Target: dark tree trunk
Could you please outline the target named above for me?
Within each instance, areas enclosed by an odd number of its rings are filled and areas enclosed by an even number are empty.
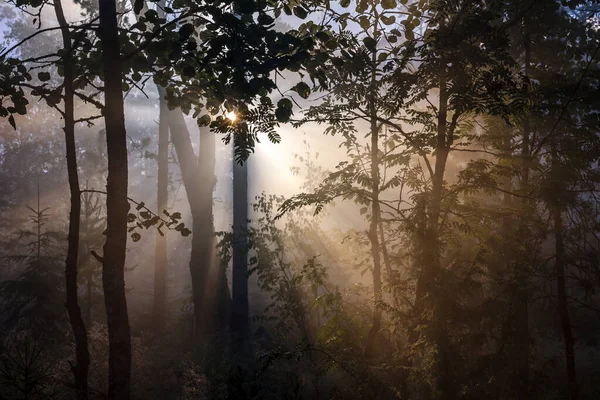
[[[247,254],[248,246],[247,242],[248,198],[247,190],[248,168],[247,162],[240,164],[233,159],[233,228],[234,240],[233,244],[232,277],[232,296],[231,319],[231,327],[233,338],[233,351],[242,349],[246,347],[249,331],[249,315]]]
[[[169,138],[168,115],[169,111],[164,96],[164,90],[159,89],[160,101],[159,127],[158,138],[158,158],[157,162],[158,166],[157,179],[157,211],[160,215],[167,208],[168,196],[168,152]],[[153,311],[154,327],[158,332],[162,332],[165,327],[167,290],[166,279],[167,255],[167,238],[164,234],[156,233],[155,256],[154,279],[154,288]]]
[[[100,27],[99,32],[103,54],[103,70],[105,89],[105,106],[103,112],[105,120],[108,161],[107,196],[107,217],[106,240],[104,247],[103,268],[102,276],[109,340],[109,380],[108,395],[110,399],[126,400],[130,398],[131,354],[131,341],[125,290],[124,272],[127,238],[127,216],[129,209],[127,194],[128,184],[128,174],[126,136],[122,87],[122,72],[116,6],[115,0],[99,0]]]
[[[371,248],[371,254],[373,261],[373,268],[372,273],[374,297],[374,307],[372,319],[372,325],[367,336],[365,347],[365,356],[370,358],[373,354],[373,349],[375,340],[381,328],[381,313],[380,302],[382,298],[381,263],[380,247],[379,243],[378,230],[381,215],[380,210],[379,196],[380,188],[379,163],[379,129],[378,125],[376,104],[377,78],[377,52],[373,50],[371,61],[372,68],[371,75],[369,110],[370,114],[370,128],[371,144],[370,165],[372,201],[371,202],[371,217],[369,233],[369,237]]]
[[[197,217],[202,223],[201,229],[196,232],[200,238],[200,252],[203,262],[198,266],[205,270],[206,280],[203,289],[204,300],[203,315],[205,332],[210,335],[214,335],[219,327],[223,327],[223,319],[227,317],[219,313],[220,301],[219,294],[222,288],[221,286],[219,269],[220,265],[216,252],[215,233],[213,215],[213,193],[216,183],[215,167],[216,159],[215,153],[216,147],[215,133],[208,128],[200,128],[200,142],[197,172],[201,204],[196,213]]]
[[[88,398],[88,374],[90,361],[86,328],[82,316],[78,300],[78,286],[77,281],[78,267],[77,263],[78,257],[81,210],[81,202],[77,163],[75,137],[74,104],[74,73],[71,60],[68,55],[63,63],[64,73],[64,116],[65,124],[64,128],[65,136],[68,177],[70,196],[70,206],[67,255],[65,269],[66,297],[66,307],[75,341],[76,363],[72,368],[74,374],[77,399],[84,400]],[[70,55],[72,43],[71,33],[63,12],[61,0],[54,0],[54,7],[55,13],[61,29],[64,50]]]
[[[85,274],[86,290],[86,311],[85,315],[87,328],[91,327],[92,323],[93,293],[94,289],[93,276],[93,262],[96,261],[90,259],[91,250],[90,249],[90,231],[89,222],[92,212],[90,208],[90,200],[89,193],[83,193],[83,207],[84,221],[83,221],[85,240],[84,244],[85,248],[85,255],[84,259],[88,266]]]
[[[522,400],[529,399],[529,344],[530,340],[529,325],[529,313],[528,274],[528,262],[516,262],[514,275],[515,281],[513,327],[512,331],[514,344],[513,355],[515,360],[514,381],[515,391],[518,399]],[[529,189],[529,174],[531,160],[530,137],[531,133],[530,116],[526,114],[523,121],[523,135],[521,152],[522,166],[520,185],[521,194],[526,194]],[[529,79],[530,74],[531,46],[529,35],[525,33],[524,41],[525,53],[525,63],[524,67],[525,79]],[[527,242],[528,225],[526,219],[522,217],[517,237],[525,243]],[[521,203],[522,207],[521,211],[524,217],[529,213],[529,202],[524,196]],[[526,260],[530,252],[526,250],[517,260]],[[525,95],[529,97],[529,88],[526,82]]]
[[[425,261],[424,265],[426,269],[426,283],[433,299],[433,340],[437,349],[437,376],[439,396],[441,400],[454,398],[454,391],[450,375],[450,359],[446,323],[445,295],[443,285],[441,281],[440,258],[439,226],[445,170],[451,144],[453,131],[457,120],[457,114],[453,115],[452,125],[448,126],[447,118],[448,112],[448,93],[445,67],[441,66],[439,77],[439,105],[436,150],[436,158],[434,174],[432,182],[431,200],[429,204],[428,226],[426,230]]]
[[[566,263],[566,257],[564,243],[563,223],[562,219],[561,190],[560,178],[555,172],[553,177],[554,191],[554,201],[550,204],[553,220],[553,229],[555,241],[555,265],[557,281],[558,305],[560,318],[564,341],[568,382],[568,400],[578,400],[578,385],[576,375],[574,339],[569,315],[565,273]],[[554,148],[552,154],[552,165],[554,171],[557,167],[557,162]]]

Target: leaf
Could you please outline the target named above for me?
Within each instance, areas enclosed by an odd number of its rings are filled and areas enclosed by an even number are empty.
[[[142,209],[143,207],[144,209],[145,204],[144,202],[140,202],[136,207],[136,211],[137,209],[138,211]]]
[[[366,0],[360,0],[357,2],[356,11],[358,13],[362,13],[367,10],[368,6],[368,1]]]
[[[134,12],[135,14],[139,14],[143,8],[144,4],[144,0],[135,0],[134,5]]]
[[[359,25],[365,30],[366,30],[370,27],[371,23],[368,17],[363,15],[364,16],[360,16],[359,21]]]
[[[275,115],[278,121],[283,122],[288,122],[292,114],[293,104],[290,99],[284,98],[279,100],[277,104],[277,108],[275,112]]]
[[[292,90],[298,93],[302,98],[307,99],[310,95],[311,91],[308,85],[304,82],[299,82],[298,84],[294,86],[291,90]]]
[[[350,5],[351,1],[352,0],[340,0],[340,5],[341,7],[346,8]]]
[[[308,13],[305,9],[299,6],[293,8],[293,12],[297,17],[301,19],[305,19],[307,17]]]
[[[49,72],[45,72],[45,71],[43,72],[39,72],[38,75],[38,79],[43,82],[49,81],[51,77]]]
[[[8,119],[8,120],[10,124],[13,128],[14,129],[16,130],[16,124],[14,118],[13,114],[12,116],[11,114]]]
[[[367,207],[362,207],[360,210],[360,215],[362,215],[366,214],[368,210]]]
[[[377,41],[374,39],[370,37],[366,37],[363,41],[364,44],[367,49],[371,51],[375,51],[377,46]]]
[[[211,116],[207,114],[203,114],[197,121],[198,125],[202,127],[203,126],[209,126],[212,120]]]
[[[192,233],[190,229],[185,228],[180,231],[182,232],[180,232],[183,237],[187,237],[188,236]]]
[[[132,233],[131,237],[133,241],[133,242],[137,242],[141,239],[141,235],[139,233],[135,232],[133,233]]]
[[[386,25],[391,25],[395,23],[396,19],[396,17],[392,15],[393,16],[388,16],[382,15],[381,18],[382,22]]]
[[[382,0],[381,5],[383,9],[393,9],[397,7],[397,5],[396,0]]]
[[[257,20],[260,25],[264,25],[264,26],[273,24],[274,23],[274,19],[270,16],[264,13],[260,13],[257,19]]]

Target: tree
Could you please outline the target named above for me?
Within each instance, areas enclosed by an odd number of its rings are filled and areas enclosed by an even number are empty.
[[[233,344],[232,349],[234,353],[242,353],[248,350],[249,324],[248,272],[248,239],[247,235],[248,229],[248,163],[237,163],[234,158],[233,163],[233,214],[232,291],[231,318],[230,324],[233,337]]]
[[[167,237],[158,231],[156,236],[155,255],[154,286],[153,314],[154,324],[158,332],[163,331],[165,326],[167,295],[166,289],[167,277]],[[158,164],[157,185],[157,211],[166,210],[168,198],[168,162],[169,134],[168,117],[169,111],[165,100],[161,98],[159,105],[160,109],[159,118],[158,147],[157,164]]]
[[[111,399],[121,399],[125,400],[130,398],[131,359],[131,339],[125,291],[124,273],[127,239],[127,226],[129,205],[127,196],[128,176],[127,151],[122,88],[122,73],[120,45],[117,17],[116,0],[101,0],[99,4],[100,27],[98,32],[102,48],[102,58],[105,102],[103,110],[105,123],[108,161],[107,193],[106,198],[107,221],[106,240],[103,250],[103,286],[109,336],[109,375],[108,394]]]
[[[60,289],[62,286],[60,257],[56,256],[59,250],[58,244],[60,233],[46,228],[50,216],[48,208],[42,208],[40,196],[38,188],[38,199],[36,208],[25,206],[31,213],[29,219],[31,223],[31,229],[25,229],[18,232],[19,239],[27,239],[24,245],[29,254],[13,254],[5,258],[10,263],[14,263],[18,266],[24,263],[24,268],[12,279],[3,280],[0,290],[3,302],[3,325],[8,328],[20,325],[24,319],[30,322],[36,321],[44,321],[32,331],[36,337],[43,335],[39,327],[44,326],[47,333],[55,333],[60,329],[61,313],[61,306],[60,301],[64,294]]]
[[[63,42],[63,48],[66,54],[63,64],[64,108],[63,114],[65,123],[64,127],[69,187],[71,200],[69,216],[69,225],[67,257],[65,262],[66,306],[75,340],[76,354],[76,363],[73,368],[78,399],[84,400],[88,399],[88,382],[89,356],[87,332],[82,316],[78,300],[78,260],[81,214],[81,198],[77,165],[75,138],[74,100],[75,94],[74,82],[75,78],[71,55],[73,51],[71,33],[62,8],[61,0],[55,0],[54,5],[55,13],[60,26]]]

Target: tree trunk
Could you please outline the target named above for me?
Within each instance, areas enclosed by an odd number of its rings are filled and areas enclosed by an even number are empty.
[[[425,242],[423,248],[423,267],[421,295],[431,294],[431,300],[433,332],[433,342],[437,350],[436,371],[437,378],[436,397],[442,400],[455,398],[453,384],[451,380],[450,367],[449,341],[447,333],[446,320],[445,296],[441,273],[440,259],[439,222],[441,211],[444,177],[448,157],[459,115],[456,111],[449,126],[447,120],[449,99],[445,64],[440,61],[439,82],[439,104],[434,172],[430,197],[427,202],[427,221],[425,231]],[[420,306],[421,312],[425,309]]]
[[[194,306],[194,336],[197,345],[211,332],[214,314],[209,306],[212,301],[206,297],[210,270],[214,260],[214,230],[212,218],[212,192],[215,184],[214,167],[214,133],[208,132],[202,137],[207,139],[201,141],[201,166],[194,153],[189,133],[181,110],[177,109],[169,112],[169,124],[172,140],[179,162],[193,220],[192,233],[192,246],[190,262],[190,269],[192,285],[192,294]],[[211,134],[213,138],[211,146]]]
[[[127,216],[129,209],[127,194],[128,182],[127,148],[122,87],[122,72],[116,6],[115,0],[99,0],[100,27],[99,32],[103,54],[103,70],[105,89],[105,104],[103,112],[105,120],[108,161],[107,196],[107,217],[106,240],[104,249],[102,277],[109,339],[109,380],[108,395],[110,399],[126,400],[130,398],[131,354],[131,341],[125,290],[124,271],[127,240]]]
[[[522,400],[529,399],[529,343],[530,339],[529,326],[529,310],[528,279],[527,262],[516,264],[514,274],[516,284],[514,302],[514,326],[513,333],[515,366],[514,377],[514,382],[517,399]],[[521,194],[526,194],[529,188],[529,172],[531,160],[530,139],[531,131],[529,113],[523,119],[523,136],[521,152],[522,164],[520,187]],[[525,63],[524,67],[525,79],[529,79],[531,54],[529,34],[527,32],[524,39],[525,55]],[[526,218],[521,218],[518,235],[519,240],[526,244],[528,228]],[[521,201],[523,216],[527,215],[529,211],[529,202],[524,196]],[[518,259],[522,260],[528,255],[530,251],[524,250],[522,255]],[[525,88],[525,96],[529,95],[528,82]]]
[[[247,343],[249,331],[249,310],[248,287],[247,264],[247,228],[248,212],[247,175],[248,167],[247,162],[240,164],[236,162],[234,157],[233,162],[233,239],[232,290],[231,327],[233,338],[233,348],[234,352],[244,349]]]
[[[156,232],[155,254],[153,311],[154,327],[159,333],[165,329],[167,289],[166,280],[167,254],[167,237],[163,234]],[[161,214],[167,208],[168,196],[168,152],[169,138],[168,115],[169,111],[164,96],[164,90],[159,90],[160,100],[159,128],[158,139],[158,158],[157,162],[158,166],[157,179],[157,213]]]
[[[88,374],[90,361],[86,328],[82,316],[78,300],[78,283],[77,285],[79,240],[81,211],[81,202],[76,153],[74,111],[74,72],[72,66],[72,61],[68,55],[71,53],[71,33],[63,12],[61,0],[54,0],[54,10],[61,29],[64,49],[67,55],[63,64],[64,72],[64,116],[65,124],[64,128],[65,136],[68,177],[70,196],[70,205],[67,254],[65,266],[66,300],[66,307],[74,337],[76,354],[76,363],[72,368],[74,375],[77,399],[84,400],[88,398]]]
[[[373,51],[371,57],[371,65],[372,67],[371,76],[369,108],[370,116],[370,134],[371,138],[370,167],[372,200],[371,203],[371,217],[369,233],[369,237],[371,248],[371,254],[373,261],[373,268],[372,272],[374,297],[374,307],[372,319],[372,325],[367,336],[365,347],[365,356],[370,358],[373,354],[373,349],[375,340],[377,335],[381,329],[381,313],[380,302],[382,298],[381,265],[380,247],[378,233],[378,228],[381,216],[379,198],[380,187],[379,164],[379,130],[377,116],[376,100],[377,92],[377,51]],[[375,17],[375,28],[377,25],[377,13],[374,9]],[[377,34],[376,30],[373,34]]]
[[[559,176],[553,176],[554,192],[555,198],[551,205],[551,209],[553,220],[553,229],[555,240],[555,265],[557,280],[558,306],[565,347],[567,376],[568,378],[568,400],[578,400],[578,385],[576,375],[574,339],[569,315],[565,273],[566,263],[566,256],[564,246],[564,240],[562,214],[562,209],[560,199],[561,186]],[[556,169],[556,155],[553,148],[552,155],[552,168]]]

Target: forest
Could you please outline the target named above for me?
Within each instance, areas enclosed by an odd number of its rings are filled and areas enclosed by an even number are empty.
[[[600,0],[0,0],[0,400],[72,399],[275,400],[455,400],[600,399],[600,107]]]

